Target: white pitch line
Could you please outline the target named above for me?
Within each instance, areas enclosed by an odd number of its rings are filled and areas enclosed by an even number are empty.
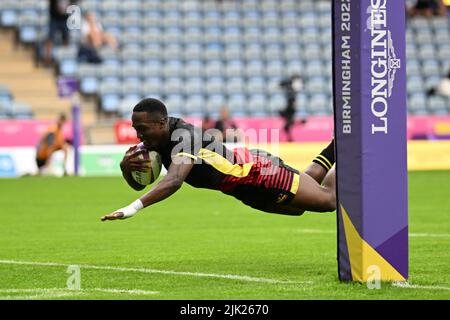
[[[336,234],[336,231],[319,229],[298,229],[295,231],[299,233],[316,234]],[[445,237],[450,237],[450,234],[444,233],[409,233],[409,237],[442,237],[447,238]]]
[[[410,233],[409,236],[412,237],[450,237],[450,234],[438,233]]]
[[[66,288],[35,288],[33,289],[0,289],[0,293],[40,293],[47,294],[47,293],[51,294],[60,292],[61,293],[66,293],[69,295],[77,295],[89,292],[117,293],[122,294],[124,293],[135,295],[149,295],[160,294],[156,291],[139,290],[135,289],[131,290],[127,289],[105,288],[83,288],[79,290],[75,290]]]
[[[392,283],[392,286],[400,288],[411,289],[416,289],[435,290],[445,290],[450,291],[450,287],[443,286],[439,286],[421,285],[417,285],[409,284],[408,282],[404,283],[400,282],[396,282]]]
[[[42,292],[44,293],[39,293],[31,295],[14,296],[10,295],[4,296],[0,296],[1,301],[2,300],[30,300],[39,299],[52,298],[56,298],[68,296],[73,296],[74,294],[75,293],[65,292]],[[76,295],[81,295],[85,293],[79,293]]]
[[[0,260],[0,264],[26,265],[43,266],[63,267],[67,267],[75,265],[84,269],[90,269],[105,270],[129,272],[148,273],[154,273],[185,276],[202,277],[216,278],[234,280],[265,283],[282,284],[312,284],[312,281],[297,281],[281,280],[266,278],[262,278],[247,276],[227,274],[219,274],[195,272],[188,272],[165,270],[142,268],[128,268],[124,267],[102,266],[58,263],[54,262],[37,262],[27,261],[5,260]]]

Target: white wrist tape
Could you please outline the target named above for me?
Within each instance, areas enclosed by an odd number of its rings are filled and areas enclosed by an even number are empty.
[[[137,199],[137,200],[133,202],[129,205],[126,207],[116,210],[116,212],[121,212],[125,215],[121,218],[124,219],[134,216],[139,210],[140,210],[144,208],[143,204],[140,199]]]

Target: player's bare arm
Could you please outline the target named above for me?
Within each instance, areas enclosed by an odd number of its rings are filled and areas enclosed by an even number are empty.
[[[175,193],[182,185],[184,181],[190,172],[194,164],[194,160],[187,157],[182,157],[181,161],[178,164],[172,163],[169,168],[166,176],[153,188],[138,200],[142,203],[142,207],[146,207],[163,200]],[[108,215],[102,216],[101,221],[121,219],[126,218],[126,208],[122,208]],[[133,206],[134,203],[130,205]]]

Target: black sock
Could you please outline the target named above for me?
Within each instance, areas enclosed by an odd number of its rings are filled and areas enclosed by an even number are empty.
[[[335,162],[334,149],[334,138],[329,145],[312,161],[320,165],[327,171],[331,169]]]

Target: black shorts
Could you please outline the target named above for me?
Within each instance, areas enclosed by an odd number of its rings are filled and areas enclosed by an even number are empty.
[[[285,164],[283,160],[264,151],[258,150],[251,150],[252,155],[257,159],[256,163],[250,172],[251,178],[241,180],[233,189],[224,193],[231,195],[240,200],[245,204],[253,208],[264,211],[275,205],[288,205],[294,197],[299,187],[299,171]],[[260,164],[263,162],[267,163],[269,161],[273,164],[269,175],[261,168],[268,168]]]

